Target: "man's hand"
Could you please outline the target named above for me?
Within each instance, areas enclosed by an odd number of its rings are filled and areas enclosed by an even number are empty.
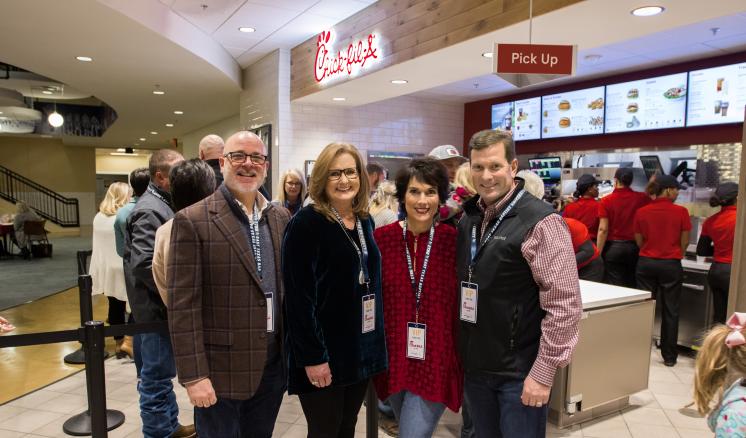
[[[217,398],[211,382],[209,378],[205,378],[196,382],[187,384],[186,388],[191,404],[196,407],[205,408],[212,406],[217,402]]]
[[[331,385],[332,379],[331,372],[327,362],[322,364],[313,366],[306,366],[305,369],[308,378],[312,385],[321,388]]]
[[[531,407],[541,407],[547,404],[549,399],[551,387],[542,384],[536,381],[528,375],[524,381],[523,391],[521,396],[521,400],[524,405]]]

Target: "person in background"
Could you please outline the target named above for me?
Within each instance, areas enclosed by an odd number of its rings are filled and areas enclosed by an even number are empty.
[[[241,130],[227,139],[221,165],[224,182],[213,194],[176,214],[171,233],[171,251],[168,260],[169,327],[175,351],[179,382],[185,386],[190,400],[194,407],[197,435],[202,438],[244,437],[271,438],[286,385],[286,362],[282,344],[285,333],[285,321],[281,310],[285,294],[279,267],[281,262],[280,243],[290,215],[286,209],[271,204],[259,191],[266,178],[270,163],[267,158],[267,147],[257,135]]]
[[[457,322],[454,318],[458,303],[455,250],[457,232],[451,225],[438,223],[438,206],[444,202],[448,193],[448,179],[445,167],[432,157],[414,158],[396,175],[396,195],[405,212],[405,219],[375,230],[374,237],[381,250],[385,332],[389,361],[388,371],[377,376],[374,380],[378,396],[387,399],[393,408],[401,437],[426,438],[431,436],[445,408],[458,412],[463,394],[463,376],[457,353]]]
[[[116,249],[117,254],[122,258],[124,255],[124,247],[127,219],[138,200],[144,193],[149,185],[150,177],[148,168],[138,168],[132,171],[129,176],[129,183],[132,189],[132,196],[129,202],[123,206],[117,211],[114,226]]]
[[[453,184],[458,169],[467,159],[463,157],[455,146],[451,145],[441,145],[434,148],[429,152],[428,156],[432,157],[440,161],[447,168],[449,180]],[[451,191],[453,191],[452,187]]]
[[[314,203],[302,209],[288,224],[283,242],[283,274],[286,291],[285,310],[288,332],[286,339],[289,356],[288,394],[297,394],[308,425],[308,438],[334,437],[349,438],[354,437],[357,418],[371,377],[384,371],[388,365],[384,333],[381,288],[381,256],[373,236],[373,225],[368,213],[369,199],[368,175],[357,148],[350,144],[332,143],[324,148],[316,161],[311,178],[310,193]]]
[[[120,325],[125,323],[125,317],[127,309],[127,295],[124,276],[123,260],[116,252],[114,224],[118,210],[128,203],[130,199],[130,188],[128,184],[123,182],[115,182],[110,185],[97,213],[93,219],[92,248],[89,271],[92,281],[92,294],[104,294],[108,300],[108,321],[110,325]],[[114,338],[116,346],[115,350],[116,358],[133,357],[132,337],[119,336]]]
[[[746,313],[735,312],[728,320],[727,325],[716,325],[706,335],[696,357],[694,383],[694,400],[700,414],[707,415],[707,423],[716,438],[733,438],[746,436],[746,337],[743,330],[746,325]]]
[[[141,323],[167,320],[166,308],[158,293],[152,274],[152,262],[156,229],[174,216],[169,191],[170,186],[169,173],[174,165],[184,160],[179,152],[168,149],[159,149],[152,154],[149,161],[150,182],[146,191],[138,201],[128,218],[125,237],[124,266],[128,300],[136,322]],[[173,352],[168,334],[155,332],[139,334],[142,364],[138,386],[142,431],[145,438],[171,437],[176,438],[195,436],[194,425],[178,425],[178,408],[172,382],[176,374]]]
[[[666,366],[675,366],[678,354],[677,347],[679,316],[679,306],[683,277],[681,261],[689,243],[689,233],[691,226],[689,214],[686,208],[674,204],[679,192],[679,185],[675,177],[668,175],[659,175],[653,183],[653,189],[656,199],[636,212],[633,224],[635,240],[640,249],[636,272],[637,285],[640,289],[651,291],[661,309],[661,352]]]
[[[715,207],[720,206],[721,210],[707,219],[702,226],[702,231],[697,246],[697,256],[713,256],[713,262],[708,273],[708,283],[713,294],[714,311],[713,316],[713,323],[724,323],[727,308],[736,221],[737,208],[738,184],[733,182],[726,182],[719,185],[710,200],[710,206]]]
[[[14,233],[12,237],[17,245],[21,250],[21,255],[25,258],[30,257],[30,250],[28,246],[28,242],[23,230],[25,221],[38,221],[42,220],[29,206],[25,201],[18,201],[16,204],[17,210],[13,220],[13,231]]]
[[[600,183],[592,174],[584,174],[579,177],[576,186],[576,191],[573,196],[578,199],[567,205],[564,210],[563,217],[575,219],[583,223],[587,228],[590,238],[595,241],[597,237],[599,222],[599,201],[595,200],[599,196],[598,186]]]
[[[597,237],[597,246],[602,255],[604,262],[604,283],[634,288],[636,284],[636,271],[639,249],[635,242],[633,223],[635,213],[642,207],[650,203],[650,198],[644,193],[636,192],[630,188],[633,181],[633,173],[632,168],[619,168],[615,173],[614,191],[600,200],[599,207],[599,225]]]
[[[15,330],[15,326],[12,324],[6,319],[0,316],[0,334],[9,332]]]
[[[201,139],[199,146],[199,159],[204,161],[213,169],[215,178],[215,188],[221,185],[223,181],[223,176],[221,172],[219,160],[223,155],[224,143],[223,139],[219,136],[214,134],[210,134]]]
[[[386,172],[385,168],[381,165],[375,162],[371,162],[366,165],[366,169],[368,176],[369,185],[371,196],[374,194],[377,189],[379,184],[386,179]]]
[[[549,396],[557,369],[568,364],[577,341],[582,307],[575,259],[567,226],[548,204],[525,193],[523,180],[515,179],[518,165],[512,134],[501,130],[483,130],[473,135],[469,143],[473,182],[479,196],[464,204],[464,215],[458,225],[457,253],[458,273],[461,281],[460,318],[460,351],[465,373],[465,391],[477,438],[505,437],[537,438],[545,436]]]
[[[454,226],[460,218],[463,211],[462,205],[476,194],[476,190],[473,185],[471,175],[470,163],[466,162],[459,166],[454,177],[453,183],[451,187],[452,190],[447,197],[446,201],[440,208],[440,220],[444,222],[449,222]]]
[[[392,223],[397,222],[398,218],[399,204],[397,197],[396,187],[394,183],[389,181],[382,181],[372,196],[370,205],[369,212],[374,222],[376,229]]]
[[[281,175],[279,183],[277,199],[272,203],[287,208],[292,215],[296,214],[301,208],[306,195],[306,188],[304,178],[298,169],[288,169]]]

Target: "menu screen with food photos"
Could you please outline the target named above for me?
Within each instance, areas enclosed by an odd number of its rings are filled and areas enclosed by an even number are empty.
[[[670,128],[683,127],[685,123],[687,85],[687,73],[679,73],[670,75],[610,85],[606,87],[606,110],[605,133],[611,133]]]
[[[514,107],[514,127],[513,132],[515,141],[526,140],[535,140],[540,138],[541,124],[541,98],[538,97],[527,99],[516,101]]]
[[[512,131],[513,117],[513,102],[506,102],[492,105],[491,129],[498,129]]]
[[[694,126],[729,123],[744,122],[744,107],[746,103],[746,63],[732,65],[693,71],[689,72],[689,93],[687,115],[687,126]]]
[[[541,138],[549,138],[602,134],[604,129],[604,86],[551,95],[542,97],[542,123]]]

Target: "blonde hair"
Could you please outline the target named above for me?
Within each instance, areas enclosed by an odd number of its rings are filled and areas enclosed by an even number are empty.
[[[541,200],[544,196],[544,184],[540,177],[533,172],[528,170],[521,170],[515,176],[524,179],[524,189],[529,193]]]
[[[278,193],[277,196],[277,201],[284,205],[284,204],[287,199],[285,188],[286,181],[289,176],[295,177],[301,185],[301,190],[299,194],[299,200],[301,203],[304,199],[306,194],[306,183],[304,178],[299,170],[295,169],[288,169],[280,176]]]
[[[739,377],[746,375],[746,345],[741,345],[730,348],[724,343],[731,329],[724,325],[717,325],[708,332],[696,357],[694,383],[694,400],[698,410],[703,416],[713,410],[712,401],[722,396],[723,390]]]
[[[458,187],[463,187],[472,193],[476,193],[471,174],[471,168],[469,162],[465,162],[459,166],[455,174],[454,180],[454,184]]]
[[[332,162],[339,156],[344,153],[350,154],[355,161],[360,185],[359,190],[352,202],[353,212],[361,218],[368,218],[369,190],[368,173],[358,150],[354,145],[346,143],[329,143],[322,151],[319,155],[314,165],[311,177],[309,191],[310,196],[314,203],[314,208],[331,220],[336,220],[334,215],[331,210],[331,205],[326,192],[326,186],[328,179],[328,175]]]
[[[377,188],[371,199],[369,213],[373,215],[385,209],[389,209],[395,213],[397,213],[399,209],[398,201],[396,195],[396,185],[392,182],[387,180],[381,182]]]
[[[115,182],[110,185],[104,198],[100,205],[99,210],[102,213],[108,216],[115,215],[120,208],[129,202],[131,193],[130,191],[130,187],[127,183],[119,182]]]

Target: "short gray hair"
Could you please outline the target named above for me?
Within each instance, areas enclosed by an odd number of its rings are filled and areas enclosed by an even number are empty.
[[[469,142],[469,154],[473,150],[478,150],[485,149],[493,145],[500,143],[504,145],[506,161],[511,162],[516,158],[515,143],[511,132],[498,129],[490,129],[477,132],[471,138]]]
[[[199,146],[199,150],[203,155],[208,156],[221,156],[224,147],[224,143],[223,139],[219,136],[214,134],[210,134],[201,139]]]

